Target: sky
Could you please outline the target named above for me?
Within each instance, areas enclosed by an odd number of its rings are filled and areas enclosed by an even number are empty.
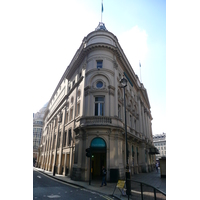
[[[150,102],[152,117],[153,115],[152,126],[153,134],[158,134],[166,132],[166,2],[163,0],[159,1],[155,0],[131,0],[103,0],[103,6],[102,21],[108,30],[117,36],[119,42],[136,74],[137,74],[147,90]],[[101,0],[76,0],[72,1],[37,1],[31,5],[31,27],[32,37],[30,42],[33,48],[31,52],[34,56],[30,68],[33,82],[32,89],[32,97],[34,100],[32,105],[33,113],[38,112],[46,102],[48,102],[65,70],[79,47],[84,37],[91,32],[95,30],[101,20]],[[141,63],[141,70],[139,67],[139,60]]]

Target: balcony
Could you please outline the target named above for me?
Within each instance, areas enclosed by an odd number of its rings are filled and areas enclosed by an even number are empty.
[[[98,116],[94,116],[92,117],[88,117],[84,118],[85,123],[88,124],[111,124],[112,123],[112,119],[110,117]]]
[[[95,125],[108,125],[112,124],[112,119],[111,117],[101,116],[94,116],[90,117],[84,117],[80,118],[76,121],[76,125],[75,125],[76,127],[80,126]]]

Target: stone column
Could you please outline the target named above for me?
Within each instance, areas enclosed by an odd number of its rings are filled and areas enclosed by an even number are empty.
[[[44,154],[45,156],[45,147],[46,145],[43,147],[42,146],[43,150],[42,148],[43,154],[42,160],[41,163],[41,167],[40,168],[44,169],[45,160],[44,156],[45,158]],[[46,142],[44,143],[46,144]],[[45,139],[46,139],[46,138],[45,137]],[[42,154],[42,153],[41,152],[41,154]]]
[[[137,146],[136,148],[135,143],[133,147],[134,147],[134,173],[137,174],[138,174],[138,170],[136,169],[138,169],[137,156]]]
[[[67,157],[67,153],[65,153],[64,168],[63,175],[67,176],[65,175],[67,175],[66,171],[66,167]]]
[[[147,135],[146,133],[148,139],[149,139],[149,135],[148,122],[148,114],[146,110],[145,115],[145,119],[146,129],[147,133],[146,131]]]
[[[46,165],[46,170],[48,170],[50,155],[50,143],[51,139],[52,125],[50,122],[48,125],[48,139],[46,152],[47,150],[48,154]]]
[[[148,118],[147,114],[147,110],[145,109],[144,115],[145,119],[145,123],[146,131],[146,137],[149,138],[148,125],[148,119],[146,118]]]
[[[142,117],[141,112],[142,114],[141,105],[140,99],[138,96],[138,100],[139,114],[139,132],[142,133],[143,132],[142,121]]]
[[[49,169],[49,162],[51,155],[50,151],[51,153],[51,144],[52,138],[53,126],[52,121],[49,126],[49,139],[47,149],[48,155],[47,162],[47,166],[46,167],[48,171]]]
[[[59,131],[59,126],[60,128],[58,121],[58,116],[56,116],[57,118],[57,128],[55,129],[57,129],[56,133],[57,133],[55,137],[56,137],[55,143],[55,147],[54,154],[55,155],[54,158],[54,163],[52,167],[53,167],[53,169],[56,164],[57,158],[58,160],[57,156],[58,146],[57,147],[58,143],[58,139]]]
[[[143,131],[143,135],[146,136],[146,129],[144,117],[144,108],[142,104],[141,108],[142,114],[142,121]]]
[[[142,172],[148,172],[148,166],[145,160],[145,153],[146,147],[145,143],[141,143],[140,147],[139,148],[139,165],[141,166]]]
[[[62,112],[61,110],[62,120],[62,121],[60,125],[61,127],[61,133],[60,142],[59,157],[58,172],[58,174],[61,174],[62,168],[61,170],[62,166],[62,158],[63,146],[63,142],[64,128],[66,113],[65,115],[66,109],[64,108]]]
[[[114,91],[115,95],[114,93],[115,97],[114,100],[114,104],[115,108],[118,108],[118,83],[117,79],[118,75],[118,68],[117,70],[118,66],[118,65],[116,61],[116,57],[114,55],[114,62],[113,63],[115,75],[114,80],[115,93]],[[114,109],[114,116],[118,116],[118,109]]]
[[[148,131],[149,139],[151,140],[150,127],[150,115],[148,111],[147,119]]]
[[[54,137],[55,133],[54,135],[55,131],[55,119],[53,119],[52,130],[51,137],[50,152],[50,157],[48,171],[50,171],[52,167],[52,163],[53,149]]]

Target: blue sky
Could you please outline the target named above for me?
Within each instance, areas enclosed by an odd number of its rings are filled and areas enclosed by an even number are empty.
[[[104,0],[103,5],[104,9],[102,19],[108,31],[116,35],[120,44],[126,55],[136,74],[140,77],[139,60],[141,61],[141,78],[144,85],[147,90],[151,106],[151,110],[153,118],[152,123],[153,134],[159,134],[166,131],[166,40],[166,2],[163,0],[158,1],[154,0],[142,0],[138,1],[134,0]],[[101,19],[101,0],[76,0],[68,2],[62,1],[36,1],[37,3],[33,3],[30,10],[31,14],[31,29],[33,37],[31,43],[35,59],[32,64],[33,65],[32,72],[35,78],[33,88],[33,97],[39,95],[40,99],[34,99],[33,106],[33,112],[36,112],[49,100],[66,68],[69,64],[76,51],[79,47],[84,37],[96,28]]]

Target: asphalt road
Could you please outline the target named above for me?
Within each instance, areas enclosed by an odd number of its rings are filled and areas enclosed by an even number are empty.
[[[56,180],[43,174],[36,171],[33,171],[33,200],[41,200],[45,199],[46,200],[50,199],[67,200],[105,200],[105,199],[109,200],[113,200],[114,198],[92,191],[65,183]]]

